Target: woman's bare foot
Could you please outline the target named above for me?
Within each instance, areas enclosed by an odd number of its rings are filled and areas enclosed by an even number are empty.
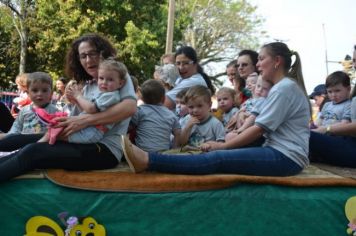
[[[144,151],[132,144],[128,138],[122,134],[121,139],[121,144],[123,152],[131,170],[135,173],[143,172],[143,171],[147,169],[148,165],[148,153]]]
[[[42,138],[37,141],[38,143],[43,142],[49,142],[49,136],[47,131]]]

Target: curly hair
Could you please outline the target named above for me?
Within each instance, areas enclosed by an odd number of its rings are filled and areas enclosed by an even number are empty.
[[[73,41],[70,48],[67,53],[66,57],[65,68],[65,72],[68,78],[75,79],[77,82],[89,80],[93,79],[92,76],[87,73],[81,64],[78,51],[79,45],[83,42],[87,42],[96,48],[97,52],[101,55],[102,58],[115,57],[116,55],[116,50],[108,40],[102,36],[94,33],[89,33],[91,34],[86,34]]]

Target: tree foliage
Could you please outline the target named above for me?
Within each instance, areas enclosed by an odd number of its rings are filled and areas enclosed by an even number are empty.
[[[19,73],[24,73],[26,70],[26,65],[28,45],[29,23],[29,21],[33,12],[34,0],[0,0],[1,4],[10,10],[10,12],[5,12],[11,17],[14,28],[15,28],[20,40],[20,52]]]
[[[202,65],[207,65],[213,62],[219,62],[234,59],[241,49],[256,49],[258,46],[258,39],[266,33],[260,29],[263,23],[263,19],[255,13],[257,6],[253,6],[245,0],[238,1],[234,0],[187,0],[180,3],[182,8],[186,9],[187,14],[192,20],[191,24],[184,30],[184,38],[182,44],[190,45],[196,49]],[[211,76],[215,79],[221,74]]]
[[[29,3],[26,9],[28,14],[25,21],[28,32],[27,43],[27,54],[26,71],[47,71],[55,78],[62,76],[66,52],[74,39],[85,33],[96,32],[108,38],[117,48],[119,57],[127,66],[131,74],[139,78],[141,82],[152,77],[155,64],[159,63],[160,56],[165,52],[165,47],[168,7],[168,0],[124,0],[120,1],[112,0],[91,1],[80,0],[0,0],[0,32],[0,64],[1,86],[8,85],[19,72],[18,68],[21,49],[21,38],[13,23],[14,12],[5,7],[4,3],[12,3],[18,10],[22,3]],[[254,14],[255,8],[243,0],[236,1],[228,0],[178,0],[176,6],[173,45],[189,44],[196,48],[203,65],[226,59],[226,55],[236,55],[241,48],[255,48],[259,33],[257,29],[263,21]]]

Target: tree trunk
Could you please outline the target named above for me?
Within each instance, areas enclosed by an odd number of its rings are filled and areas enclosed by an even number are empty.
[[[27,44],[28,38],[26,29],[25,29],[23,25],[21,28],[20,38],[21,44],[20,58],[19,69],[19,74],[25,73],[26,72],[26,68],[27,50]]]

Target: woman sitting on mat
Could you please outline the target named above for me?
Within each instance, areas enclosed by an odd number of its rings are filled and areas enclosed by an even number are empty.
[[[99,142],[87,144],[70,143],[61,141],[57,142],[53,145],[46,143],[32,143],[37,141],[39,137],[35,137],[26,144],[19,146],[20,150],[4,157],[0,158],[0,182],[4,181],[25,173],[30,170],[39,169],[60,168],[70,170],[88,170],[113,168],[118,164],[122,157],[122,152],[119,140],[119,136],[127,133],[129,122],[128,118],[134,114],[136,110],[136,99],[132,81],[127,74],[127,81],[124,86],[120,89],[121,102],[112,106],[105,111],[93,114],[87,114],[76,116],[59,118],[59,122],[63,129],[61,135],[67,136],[88,126],[103,125],[111,123],[116,123],[112,129],[105,133],[103,138]],[[104,58],[115,56],[116,52],[111,43],[102,37],[96,34],[87,34],[75,40],[72,44],[66,59],[66,71],[69,78],[73,78],[79,83],[86,84],[83,92],[83,96],[88,99],[96,97],[100,93],[97,83],[99,63],[100,55]],[[75,103],[75,98],[70,99]]]
[[[249,127],[239,135],[225,143],[215,142],[208,142],[200,146],[205,153],[194,155],[168,155],[156,153],[148,153],[143,151],[130,143],[126,137],[122,136],[123,149],[131,169],[135,172],[141,172],[145,170],[163,172],[189,174],[199,174],[230,173],[266,176],[287,176],[299,174],[308,164],[308,142],[310,133],[308,125],[311,113],[310,105],[305,90],[301,69],[300,59],[298,53],[289,50],[286,44],[279,42],[274,42],[263,46],[259,54],[257,66],[263,79],[273,84],[262,109],[253,126]],[[263,135],[267,138],[262,147],[242,148],[259,138]],[[295,61],[291,67],[293,54],[295,57]]]

